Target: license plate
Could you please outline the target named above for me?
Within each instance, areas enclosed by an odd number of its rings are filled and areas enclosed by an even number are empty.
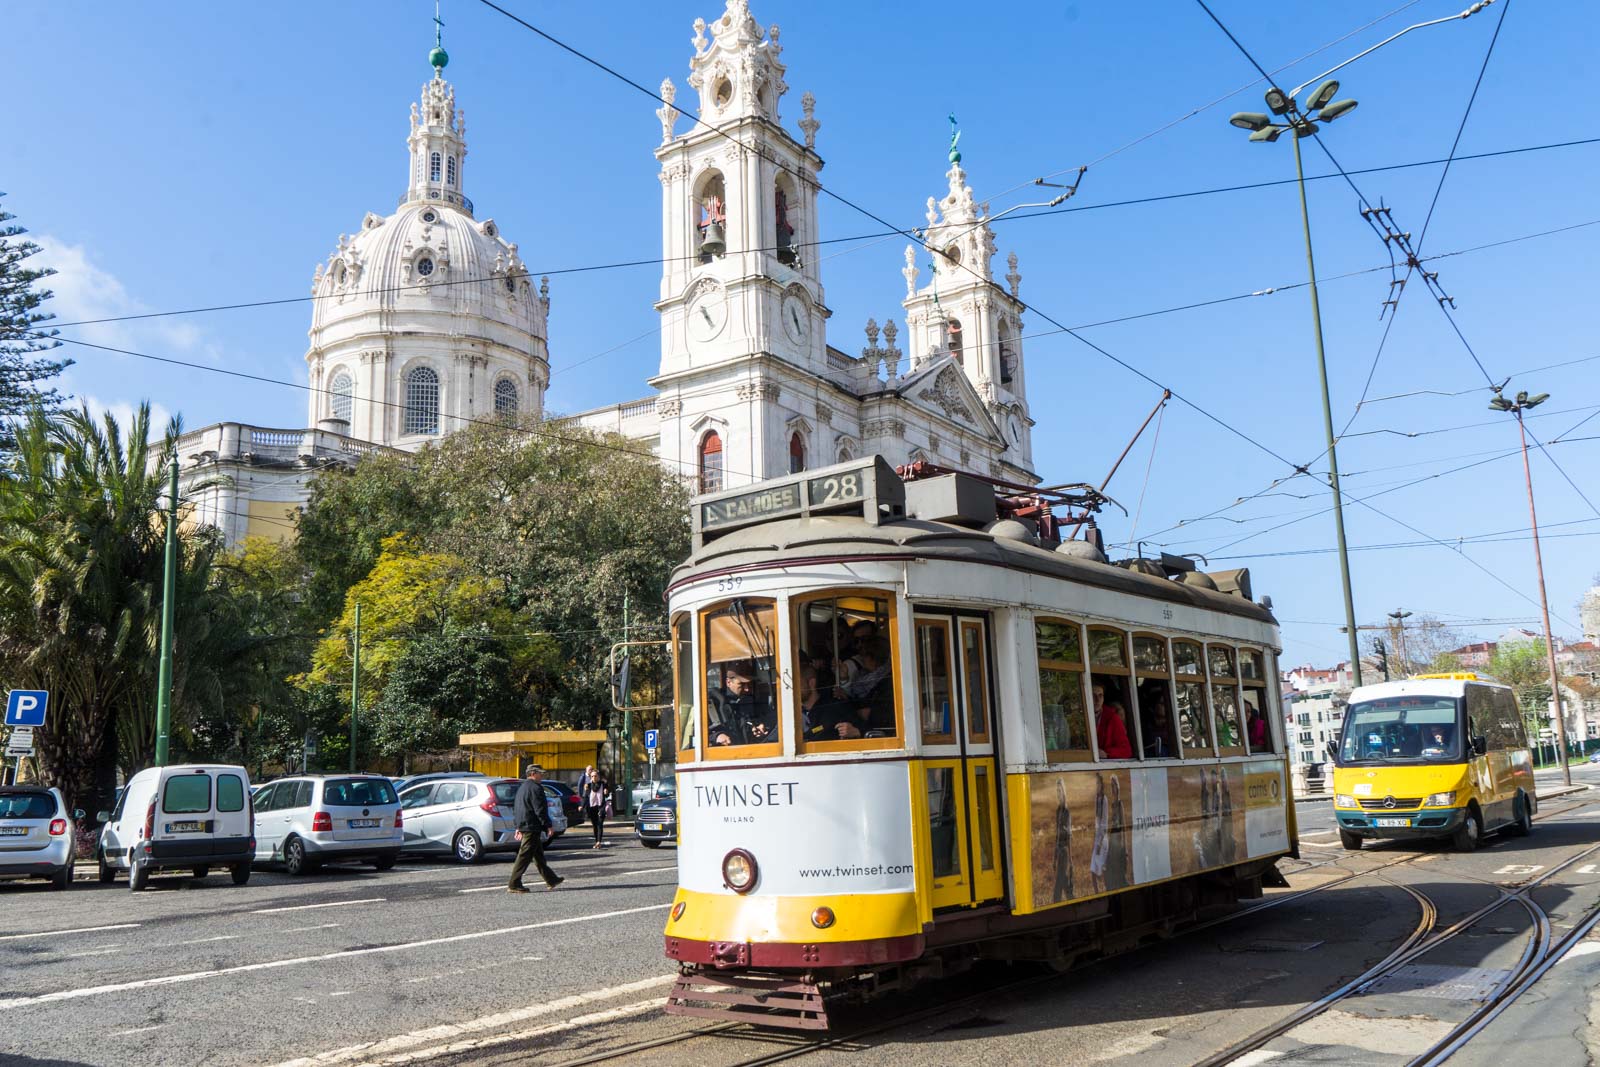
[[[643,823],[642,828],[647,831],[662,831],[664,828],[664,824],[660,823]]]
[[[5,826],[0,828],[0,836],[26,836],[29,832],[29,828],[17,826]]]
[[[1405,818],[1379,818],[1375,820],[1376,825],[1380,827],[1410,827],[1410,820]]]
[[[181,821],[166,824],[166,831],[169,833],[184,833],[199,832],[203,831],[203,823],[196,821]]]
[[[375,828],[380,825],[380,820],[374,819],[353,819],[348,821],[351,829],[358,829]]]

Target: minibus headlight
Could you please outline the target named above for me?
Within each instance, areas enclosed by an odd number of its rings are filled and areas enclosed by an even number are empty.
[[[1340,807],[1353,808],[1358,806],[1353,796],[1346,794],[1337,794],[1335,798],[1335,806]]]
[[[1457,791],[1450,791],[1438,792],[1427,796],[1423,806],[1436,807],[1446,807],[1455,805]]]
[[[757,876],[757,867],[753,855],[743,849],[734,849],[727,854],[722,863],[722,873],[727,886],[740,894],[747,893],[754,888]]]

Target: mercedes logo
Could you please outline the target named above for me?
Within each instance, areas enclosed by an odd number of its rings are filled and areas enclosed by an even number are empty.
[[[1383,804],[1386,809],[1394,809],[1396,806],[1395,798],[1391,795],[1385,797]]]

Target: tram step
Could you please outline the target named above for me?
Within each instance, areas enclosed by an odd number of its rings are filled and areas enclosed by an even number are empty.
[[[816,984],[797,982],[775,976],[681,974],[668,997],[665,1011],[670,1014],[740,1021],[766,1026],[810,1030],[827,1030],[828,1020],[820,988]]]

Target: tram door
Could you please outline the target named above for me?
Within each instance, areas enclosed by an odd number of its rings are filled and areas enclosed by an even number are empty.
[[[932,875],[932,907],[971,906],[1001,899],[1005,890],[1000,862],[999,775],[995,753],[993,691],[986,615],[953,614],[919,614],[914,617],[918,700],[924,759],[923,768],[927,825],[926,863]]]

